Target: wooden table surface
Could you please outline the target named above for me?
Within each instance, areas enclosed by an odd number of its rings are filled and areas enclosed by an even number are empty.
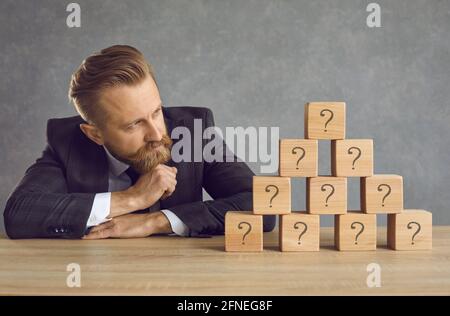
[[[75,294],[90,295],[256,295],[312,295],[316,294],[331,295],[356,294],[361,295],[396,294],[450,294],[450,226],[433,227],[433,251],[402,252],[386,249],[386,232],[384,226],[378,229],[378,250],[370,252],[339,252],[333,248],[333,228],[321,228],[321,250],[317,252],[281,253],[278,249],[278,232],[274,231],[264,235],[264,251],[259,253],[224,253],[224,236],[203,239],[162,236],[139,239],[120,240],[116,239],[87,241],[81,240],[16,240],[0,239],[0,295],[44,295],[48,294],[65,295]],[[381,268],[381,287],[369,288],[365,282],[369,273],[365,270],[370,263],[378,263]],[[66,266],[71,263],[78,263],[81,269],[81,287],[67,287],[66,280],[69,274]]]

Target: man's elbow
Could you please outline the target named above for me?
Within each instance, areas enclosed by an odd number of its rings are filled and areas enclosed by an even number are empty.
[[[16,234],[17,228],[16,220],[14,214],[16,213],[14,208],[13,197],[10,197],[7,202],[5,208],[3,215],[4,219],[4,223],[5,231],[8,237],[12,239],[13,239],[21,238]]]
[[[267,215],[263,216],[263,232],[270,232],[274,230],[276,223],[276,216],[274,215]]]
[[[8,198],[3,215],[4,219],[4,224],[6,235],[11,239],[31,238],[24,230],[24,226],[21,220],[20,211],[21,206],[20,199],[20,195],[14,195],[14,194]]]

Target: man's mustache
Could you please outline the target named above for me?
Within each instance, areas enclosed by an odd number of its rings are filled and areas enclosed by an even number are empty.
[[[168,135],[162,135],[162,139],[159,141],[150,141],[146,146],[150,148],[156,148],[162,145],[166,147],[170,147],[171,146],[173,141],[171,139]]]
[[[161,140],[159,141],[150,141],[144,146],[138,150],[138,152],[131,157],[130,158],[138,157],[142,156],[142,153],[147,152],[151,152],[153,151],[161,145],[165,147],[170,149],[172,145],[173,142],[171,138],[167,135],[163,135]]]

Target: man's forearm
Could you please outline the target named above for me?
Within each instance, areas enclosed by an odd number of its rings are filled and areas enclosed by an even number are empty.
[[[168,234],[173,233],[170,223],[168,219],[163,212],[160,211],[149,214],[149,215],[147,222],[147,225],[150,227],[151,235],[156,234]]]
[[[111,194],[111,199],[110,214],[107,218],[112,218],[127,214],[142,208],[140,204],[136,198],[127,190],[123,191],[113,192]],[[173,232],[171,227],[170,222],[163,212],[159,211],[154,213],[149,214],[148,218],[147,223],[152,234],[169,234]]]
[[[127,190],[123,191],[113,192],[112,191],[111,196],[110,213],[107,218],[112,218],[123,215],[127,214],[140,209],[139,204],[136,198]]]
[[[49,193],[35,192],[15,191],[7,201],[4,213],[4,219],[6,232],[9,237],[14,239],[23,238],[80,238],[84,234],[90,206],[93,202],[94,198],[94,194],[88,193]]]

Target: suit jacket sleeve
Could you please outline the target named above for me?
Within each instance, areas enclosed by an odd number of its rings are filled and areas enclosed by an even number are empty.
[[[214,200],[194,202],[175,206],[170,208],[190,229],[190,237],[197,237],[220,234],[224,234],[224,219],[227,211],[253,211],[253,205],[252,186],[254,173],[251,170],[243,161],[237,161],[235,154],[233,162],[226,162],[226,145],[223,141],[223,153],[224,157],[223,162],[204,162],[203,175],[203,186],[208,193]],[[266,232],[274,229],[276,217],[272,216],[263,216],[263,230]],[[205,128],[214,126],[214,119],[211,110],[207,109],[205,117]]]
[[[26,171],[24,176],[8,198],[4,213],[4,221],[7,235],[12,238],[81,238],[84,234],[88,218],[95,194],[85,193],[68,193],[63,167],[50,145],[47,145],[40,158],[31,166]]]

